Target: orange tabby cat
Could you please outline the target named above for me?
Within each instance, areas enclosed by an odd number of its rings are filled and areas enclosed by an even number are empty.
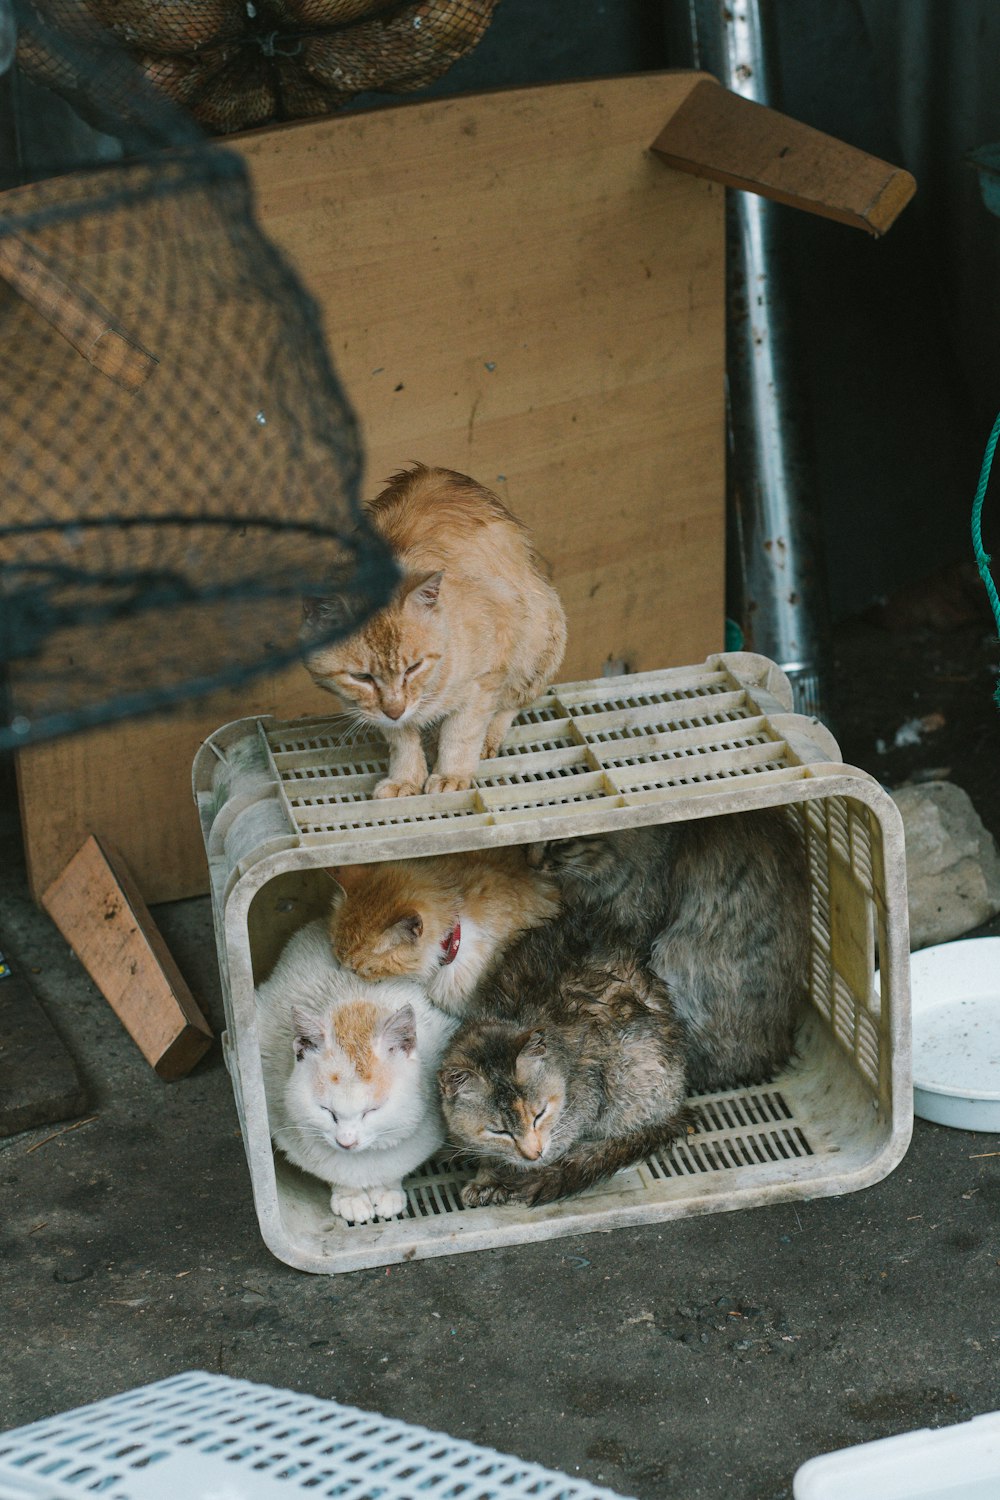
[[[558,596],[542,573],[527,532],[496,496],[467,476],[449,470],[419,465],[395,475],[386,489],[366,507],[374,527],[388,543],[404,574],[392,600],[348,638],[308,650],[308,638],[337,620],[345,602],[335,597],[306,603],[306,664],[316,684],[336,694],[360,722],[377,726],[389,742],[389,775],[374,788],[375,798],[469,788],[481,756],[494,756],[518,711],[537,697],[559,667],[565,647],[566,622]],[[434,773],[429,775],[420,731],[433,724],[440,728]]]
[[[443,1010],[462,1015],[481,975],[494,956],[520,932],[555,917],[560,905],[556,880],[528,866],[523,846],[336,868],[330,872],[340,887],[329,924],[333,948],[339,961],[369,981],[407,975],[421,980],[427,997]]]

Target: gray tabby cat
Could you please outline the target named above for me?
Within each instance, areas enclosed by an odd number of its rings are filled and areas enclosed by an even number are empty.
[[[622,955],[574,960],[558,923],[535,929],[501,958],[495,978],[480,988],[476,998],[477,1016],[464,1022],[445,1053],[437,1076],[450,1140],[481,1163],[475,1179],[462,1189],[466,1206],[513,1202],[540,1204],[581,1191],[668,1145],[684,1126],[684,1057],[667,989],[649,969]]]
[[[528,863],[554,874],[560,885],[567,927],[588,933],[597,945],[625,947],[647,962],[666,984],[684,1034],[689,1090],[699,1094],[769,1081],[791,1058],[798,1011],[806,990],[809,948],[809,885],[804,846],[789,818],[776,808],[622,830],[586,838],[572,838],[533,847]]]

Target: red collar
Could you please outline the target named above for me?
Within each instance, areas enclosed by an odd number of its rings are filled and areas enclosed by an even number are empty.
[[[460,922],[456,921],[455,925],[446,935],[441,945],[442,965],[450,965],[455,959],[459,950],[461,938],[461,931]]]

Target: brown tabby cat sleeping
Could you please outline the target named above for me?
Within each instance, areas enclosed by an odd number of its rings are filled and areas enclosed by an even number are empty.
[[[478,1162],[476,1177],[461,1189],[467,1207],[512,1202],[539,1205],[582,1191],[668,1146],[686,1125],[685,1041],[666,986],[633,956],[571,943],[548,923],[515,944],[500,961],[501,974],[479,987],[473,1015],[460,1026],[444,1054],[438,1076],[450,1140]]]
[[[494,756],[518,711],[537,697],[559,667],[565,649],[566,623],[559,597],[543,575],[526,530],[491,491],[456,471],[419,465],[395,475],[385,490],[367,506],[368,516],[396,558],[404,574],[392,600],[349,637],[309,649],[309,641],[347,616],[348,600],[337,596],[305,603],[306,664],[316,684],[336,694],[359,722],[377,727],[389,741],[389,773],[373,790],[376,798],[467,789],[481,757]],[[421,730],[439,727],[435,770],[428,775]]]
[[[523,845],[509,848],[333,868],[330,872],[339,887],[330,918],[330,934],[336,959],[369,981],[405,976],[419,979],[432,1003],[453,1014],[464,1014],[474,989],[489,964],[518,934],[552,918],[560,908],[555,878],[529,867]]]

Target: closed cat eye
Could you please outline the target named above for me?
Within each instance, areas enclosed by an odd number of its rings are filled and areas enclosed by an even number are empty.
[[[333,1110],[328,1107],[323,1106],[327,1113],[329,1113],[334,1124],[338,1123],[338,1118],[336,1114]]]
[[[413,663],[406,668],[404,673],[404,677],[409,677],[423,665],[423,659],[419,659],[417,662]]]
[[[374,684],[375,678],[372,674],[362,673],[349,673],[348,675],[352,681],[369,685]]]
[[[499,1128],[485,1127],[484,1133],[496,1137],[501,1137],[510,1139],[514,1139],[512,1131]]]
[[[533,1128],[536,1128],[541,1120],[545,1117],[549,1109],[549,1105],[547,1104],[534,1116],[533,1123]]]

